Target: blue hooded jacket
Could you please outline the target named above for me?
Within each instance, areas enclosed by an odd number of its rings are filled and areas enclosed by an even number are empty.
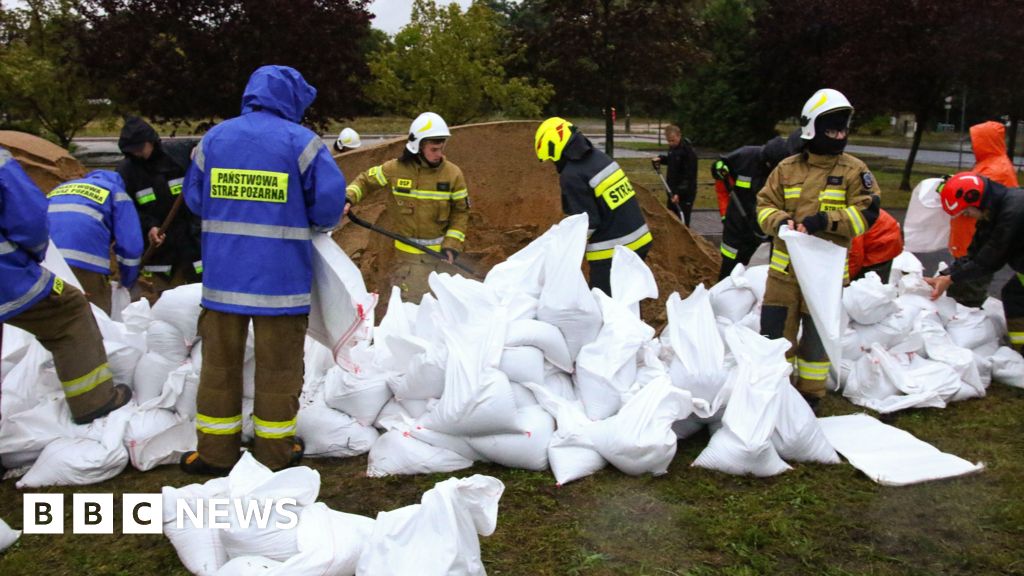
[[[53,288],[54,274],[38,265],[44,259],[49,240],[46,214],[48,205],[45,196],[6,149],[0,147],[0,322],[16,316],[48,295]]]
[[[345,202],[345,179],[319,135],[298,124],[317,93],[294,68],[264,65],[251,75],[242,98],[242,115],[226,121],[211,129],[197,146],[184,186],[186,205],[202,219],[202,249],[204,269],[202,306],[223,312],[252,315],[296,315],[309,313],[312,278],[312,229],[330,229],[339,222]]]
[[[137,279],[143,248],[143,242],[139,220],[133,200],[126,194],[121,176],[112,170],[95,170],[82,179],[69,181],[51,191],[47,196],[49,200],[48,217],[52,239],[69,265],[102,274],[110,274],[110,244],[115,241],[115,252],[119,265],[121,284],[130,288]]]

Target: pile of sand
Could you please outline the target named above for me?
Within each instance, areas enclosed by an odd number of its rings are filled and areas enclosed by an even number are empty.
[[[83,165],[66,150],[44,139],[26,133],[14,131],[0,131],[0,146],[7,148],[29,176],[43,192],[48,192],[63,182],[82,177],[87,173]]]
[[[459,261],[483,275],[493,266],[525,246],[563,218],[557,174],[553,165],[537,161],[532,144],[538,121],[490,123],[455,127],[447,147],[447,157],[463,170],[468,185],[472,210],[465,250]],[[658,196],[635,184],[643,212],[654,237],[654,243],[647,259],[659,285],[660,297],[657,303],[646,303],[642,311],[645,320],[658,328],[665,323],[664,301],[671,292],[678,291],[685,297],[701,282],[709,286],[715,282],[719,267],[719,256],[716,247],[684,227],[665,207]],[[381,306],[385,305],[390,289],[387,278],[394,252],[392,240],[347,222],[333,236],[361,269],[368,288],[382,294]],[[352,180],[362,171],[399,155],[406,140],[396,139],[375,147],[358,149],[335,157],[347,179]],[[385,192],[367,196],[354,210],[363,219],[389,229],[393,228],[385,211]],[[378,319],[384,309],[378,308]]]

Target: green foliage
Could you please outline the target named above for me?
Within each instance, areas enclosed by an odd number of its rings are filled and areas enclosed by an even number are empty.
[[[372,56],[369,65],[373,79],[367,90],[368,95],[383,110],[408,116],[414,116],[426,110],[437,112],[451,124],[458,124],[497,113],[510,117],[537,117],[552,94],[552,88],[544,81],[532,82],[526,78],[507,78],[504,66],[511,56],[501,52],[503,33],[497,14],[481,3],[475,3],[463,14],[456,3],[441,7],[432,0],[415,0],[411,22],[396,35],[394,42]]]
[[[0,100],[8,124],[16,128],[40,127],[67,148],[75,134],[106,108],[104,101],[95,99],[96,92],[87,76],[87,72],[77,58],[79,47],[75,34],[83,25],[83,21],[67,1],[45,0],[33,2],[27,9],[5,14],[3,37],[5,41],[0,51]]]

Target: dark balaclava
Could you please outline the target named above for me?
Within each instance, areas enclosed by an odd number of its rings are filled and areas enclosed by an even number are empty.
[[[843,152],[847,143],[847,137],[840,139],[830,138],[824,133],[828,130],[848,130],[852,110],[846,109],[827,113],[817,117],[815,121],[815,133],[814,138],[807,142],[807,149],[812,153],[822,155],[838,155]]]

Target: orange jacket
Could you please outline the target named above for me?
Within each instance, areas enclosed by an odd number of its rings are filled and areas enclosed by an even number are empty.
[[[970,133],[973,151],[976,159],[972,172],[985,176],[1008,187],[1017,188],[1018,184],[1016,172],[1008,156],[1005,141],[1005,128],[1000,122],[989,121],[970,127]],[[965,256],[974,234],[977,221],[973,218],[960,217],[951,219],[949,248],[955,259]]]
[[[723,220],[725,217],[730,199],[730,196],[724,182],[716,179],[715,182],[715,187],[719,210]]]
[[[863,268],[886,262],[893,259],[903,251],[903,242],[900,225],[885,209],[880,209],[878,218],[866,233],[853,239],[848,253],[850,278],[856,277]],[[882,282],[887,282],[888,278],[883,278]]]

